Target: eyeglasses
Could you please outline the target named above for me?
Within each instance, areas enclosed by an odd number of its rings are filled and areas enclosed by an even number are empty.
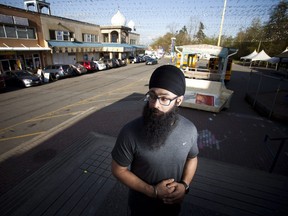
[[[153,93],[149,92],[147,93],[146,93],[144,101],[148,101],[154,103],[155,103],[158,98],[159,103],[164,106],[169,106],[173,100],[177,99],[178,97],[177,95],[175,98],[171,99],[167,98],[164,96],[160,96],[160,97]]]

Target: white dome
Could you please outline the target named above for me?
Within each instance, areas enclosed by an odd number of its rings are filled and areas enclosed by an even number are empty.
[[[132,29],[132,31],[133,31],[137,30],[135,28],[135,24],[133,20],[130,20],[127,25],[128,27]]]
[[[125,26],[126,24],[126,19],[122,13],[118,10],[116,14],[111,18],[111,24],[114,26]]]

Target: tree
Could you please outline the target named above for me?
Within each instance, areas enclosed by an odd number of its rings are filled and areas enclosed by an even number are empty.
[[[278,5],[271,9],[269,21],[267,23],[264,28],[266,39],[270,41],[270,42],[266,44],[267,49],[266,50],[271,54],[278,54],[284,50],[288,45],[288,1],[284,0],[278,3]]]
[[[186,45],[191,43],[191,39],[188,33],[186,26],[183,26],[183,27],[178,33],[175,37],[176,37],[176,41],[177,45]]]
[[[198,31],[195,36],[195,40],[196,39],[198,43],[202,43],[203,41],[206,37],[205,33],[204,32],[204,24],[201,22],[200,22]]]
[[[287,0],[282,0],[274,7],[270,8],[270,16],[268,22],[263,24],[259,18],[253,19],[250,26],[245,29],[241,28],[235,37],[227,36],[222,36],[222,42],[223,46],[237,48],[239,51],[235,57],[240,57],[252,52],[255,50],[261,51],[263,49],[271,56],[281,53],[288,45],[288,4]],[[152,44],[152,47],[156,48],[162,46],[166,51],[170,51],[171,45],[171,38],[176,36],[176,45],[186,45],[194,43],[202,43],[216,45],[218,40],[215,36],[207,37],[204,32],[205,27],[202,22],[199,23],[198,30],[193,39],[191,35],[194,26],[194,33],[196,29],[194,24],[196,20],[191,18],[187,26],[183,26],[181,30],[176,31],[177,27],[175,23],[169,25],[170,32],[161,37],[157,38]]]
[[[170,33],[167,33],[163,36],[162,37],[158,37],[151,45],[152,48],[155,49],[156,49],[161,46],[166,52],[169,52],[171,48],[171,38],[175,36],[175,35],[169,32]]]
[[[288,2],[286,1],[281,1],[275,8],[271,10],[270,15],[269,21],[267,23],[265,27],[265,30],[267,39],[269,39],[273,41],[287,40],[288,36],[288,30],[287,32],[288,26]]]

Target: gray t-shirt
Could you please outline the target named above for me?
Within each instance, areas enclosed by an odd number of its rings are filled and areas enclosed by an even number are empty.
[[[120,132],[115,145],[112,151],[112,158],[120,165],[126,167],[130,166],[130,171],[146,182],[154,185],[165,179],[173,178],[178,182],[181,180],[185,163],[187,158],[192,158],[196,157],[198,153],[197,138],[197,130],[194,124],[190,121],[182,116],[179,115],[177,123],[166,140],[164,145],[157,149],[151,150],[143,140],[142,130],[143,124],[143,118],[140,117],[125,125]]]

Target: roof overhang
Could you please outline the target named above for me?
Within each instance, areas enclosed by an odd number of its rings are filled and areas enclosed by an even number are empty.
[[[23,44],[22,43],[20,47],[16,46],[9,46],[6,44],[4,42],[2,46],[0,46],[0,51],[48,51],[52,50],[48,47],[41,47],[41,46],[37,44],[38,45],[34,47],[29,46],[26,46]]]
[[[237,52],[238,51],[237,49],[224,47],[217,46],[205,44],[198,44],[194,45],[189,45],[175,46],[176,50],[182,52],[183,55],[188,54],[207,54],[215,56],[220,57],[226,58],[227,56]]]
[[[137,45],[126,44],[112,43],[98,43],[67,41],[47,41],[49,46],[56,52],[57,52],[61,50],[62,52],[67,50],[67,52],[92,52],[96,51],[111,52],[131,52],[136,50],[145,49],[145,46]]]

